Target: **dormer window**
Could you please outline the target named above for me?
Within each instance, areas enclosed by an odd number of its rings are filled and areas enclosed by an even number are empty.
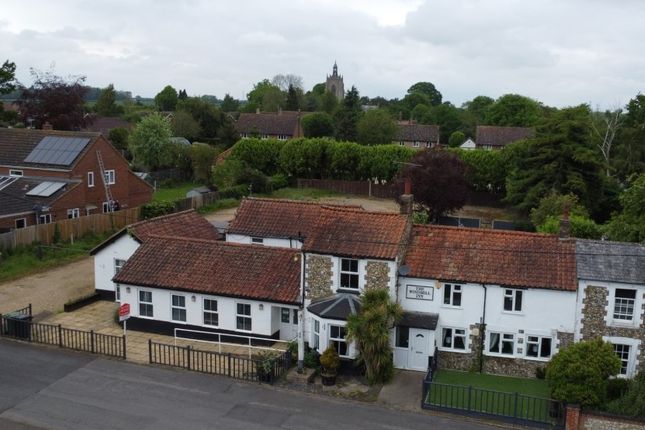
[[[359,285],[358,260],[354,259],[349,259],[341,258],[340,283],[340,289],[359,290]]]

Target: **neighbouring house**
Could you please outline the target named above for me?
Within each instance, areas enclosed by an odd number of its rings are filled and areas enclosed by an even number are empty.
[[[374,212],[357,207],[250,197],[242,202],[223,242],[209,223],[193,212],[150,220],[130,226],[93,251],[95,257],[96,289],[132,306],[136,328],[171,333],[175,329],[212,331],[226,335],[268,337],[285,340],[298,338],[320,353],[331,345],[346,362],[356,358],[358,351],[346,338],[347,317],[360,312],[363,292],[384,287],[403,308],[403,317],[389,333],[396,368],[425,371],[434,357],[440,367],[532,378],[560,350],[575,341],[600,337],[612,343],[623,362],[622,375],[630,377],[643,368],[642,347],[645,335],[645,247],[641,245],[579,240],[547,234],[411,224],[411,195],[403,195],[400,213]]]
[[[138,222],[127,226],[119,231],[89,252],[94,258],[95,290],[106,300],[120,300],[120,288],[112,281],[112,277],[116,275],[145,240],[153,235],[160,236],[168,236],[192,239],[221,240],[221,234],[208,221],[193,210],[189,210]]]
[[[472,138],[468,138],[465,142],[460,145],[460,148],[463,149],[468,150],[472,150],[476,149],[476,146],[475,141],[472,140]]]
[[[526,127],[513,127],[491,126],[477,126],[475,141],[476,149],[501,149],[507,145],[518,141],[534,137],[535,136],[535,132],[534,128]]]
[[[134,207],[150,201],[153,191],[152,187],[133,173],[123,157],[106,139],[98,133],[24,129],[0,129],[0,230],[19,228],[97,213]]]
[[[636,373],[645,371],[645,246],[641,244],[586,240],[576,240],[576,253],[578,277],[578,292],[575,340],[585,340],[601,337],[612,344],[622,363],[620,375],[626,377],[633,377]]]
[[[101,133],[104,137],[109,138],[109,132],[114,129],[119,128],[123,128],[130,131],[133,127],[129,122],[117,117],[100,116],[95,114],[89,114],[85,116],[86,122],[86,126],[84,127],[84,131],[95,132]]]
[[[257,137],[264,139],[272,138],[280,140],[286,140],[304,136],[301,124],[302,113],[299,111],[284,111],[280,109],[277,113],[260,112],[259,110],[255,113],[242,113],[235,123],[235,127],[241,138]]]
[[[431,125],[419,124],[415,121],[410,120],[408,121],[397,121],[397,128],[393,143],[412,148],[419,149],[437,147],[440,143],[440,127],[436,125]]]

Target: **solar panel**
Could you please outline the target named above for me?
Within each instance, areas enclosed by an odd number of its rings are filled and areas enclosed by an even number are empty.
[[[91,138],[45,136],[25,159],[24,162],[45,164],[62,165],[68,166],[75,160],[82,150],[86,147]]]
[[[16,180],[18,179],[17,177],[1,176],[0,177],[0,190],[7,187],[8,186]]]
[[[66,185],[66,183],[62,182],[56,182],[46,181],[41,183],[25,194],[29,196],[49,197]]]

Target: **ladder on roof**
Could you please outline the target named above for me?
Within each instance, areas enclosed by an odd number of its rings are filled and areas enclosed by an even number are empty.
[[[110,186],[106,177],[104,164],[103,161],[100,150],[97,150],[96,152],[101,174],[101,176],[104,187],[106,197],[107,207],[107,212],[114,212],[114,202],[111,191]]]

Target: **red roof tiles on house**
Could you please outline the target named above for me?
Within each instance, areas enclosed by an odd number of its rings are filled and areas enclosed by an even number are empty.
[[[323,207],[315,226],[305,241],[303,249],[310,252],[360,258],[395,259],[402,245],[405,241],[405,234],[408,221],[408,216],[395,213],[356,211],[351,209],[341,208]]]
[[[210,240],[219,240],[219,235],[215,227],[202,216],[192,209],[185,211],[179,212],[137,222],[128,226],[128,230],[137,238],[143,241],[149,236],[153,235],[162,236],[172,236],[186,238],[192,238]]]
[[[560,240],[557,236],[532,233],[440,226],[426,226],[414,225],[413,236],[405,258],[405,263],[410,269],[410,277],[524,287],[543,288],[572,291],[576,291],[577,285],[574,241]]]
[[[320,203],[303,201],[270,199],[254,198],[245,198],[242,202],[229,226],[228,233],[260,237],[289,238],[308,237],[320,216],[322,206]],[[338,207],[351,208],[355,210],[362,210],[361,206],[351,206],[329,205],[331,207]]]
[[[300,303],[300,257],[298,252],[293,250],[251,245],[245,245],[216,241],[171,237],[149,236],[114,278],[113,282],[146,287],[167,289],[292,304]]]
[[[236,122],[235,127],[238,133],[250,135],[256,133],[260,135],[279,135],[291,137],[301,137],[300,128],[300,121],[301,113],[296,111],[282,111],[277,113],[242,113]]]
[[[534,128],[524,127],[513,127],[491,126],[477,126],[475,142],[477,147],[486,146],[501,147],[517,141],[533,137],[535,134]]]
[[[405,121],[397,123],[397,127],[394,140],[397,141],[419,142],[434,143],[438,143],[440,136],[440,128],[436,125],[428,125],[413,123]]]

